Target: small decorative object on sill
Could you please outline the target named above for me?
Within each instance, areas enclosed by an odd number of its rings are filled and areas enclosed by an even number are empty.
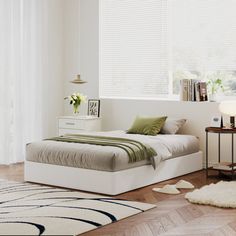
[[[224,88],[222,80],[219,78],[217,78],[217,74],[216,73],[216,78],[212,78],[207,81],[207,86],[209,93],[209,101],[211,102],[215,102],[217,99],[216,100],[217,94],[219,91],[224,91]]]
[[[234,101],[222,101],[219,106],[219,108],[220,112],[226,115],[230,116],[230,126],[231,128],[235,128],[235,124],[236,108],[236,100]]]
[[[93,99],[89,99],[88,102],[88,116],[92,116],[99,117],[100,115],[100,100]]]
[[[222,123],[222,117],[220,115],[215,115],[217,116],[213,116],[211,119],[211,127],[216,127],[221,128],[223,126]]]
[[[69,99],[69,104],[73,106],[73,108],[74,114],[78,114],[79,112],[79,107],[81,104],[81,103],[86,101],[86,96],[84,96],[84,95],[77,92],[78,93],[73,93],[73,94],[64,98],[65,99]]]
[[[69,82],[77,84],[83,84],[88,82],[81,80],[79,73],[74,80]]]

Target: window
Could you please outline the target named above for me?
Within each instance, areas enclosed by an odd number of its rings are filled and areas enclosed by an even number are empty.
[[[157,97],[168,97],[179,93],[179,80],[183,78],[207,80],[213,77],[220,76],[225,86],[225,95],[236,95],[236,25],[235,16],[236,0],[157,0],[100,0],[99,37],[100,37],[99,50],[99,88],[101,97],[137,97],[142,98],[149,97],[153,98]]]
[[[171,13],[172,11],[169,27],[171,27],[171,43],[170,47],[172,62],[171,61],[172,68],[170,68],[173,72],[174,93],[178,93],[179,80],[183,76],[195,79],[206,80],[206,81],[211,78],[219,78],[223,81],[225,89],[225,95],[236,95],[236,26],[235,16],[236,0],[230,0],[171,0]]]
[[[101,0],[100,3],[100,89],[100,95],[104,97],[145,97],[164,96],[169,94],[168,88],[169,84],[168,77],[168,70],[167,23],[167,2],[164,0],[155,1],[157,0]]]

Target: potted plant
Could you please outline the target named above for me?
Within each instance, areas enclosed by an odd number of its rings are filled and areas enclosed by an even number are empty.
[[[86,96],[84,96],[84,95],[77,92],[78,93],[73,93],[73,94],[64,98],[64,99],[68,99],[69,100],[69,104],[73,106],[74,115],[75,114],[79,113],[79,107],[81,104],[81,103],[86,101]]]
[[[220,91],[224,91],[224,86],[221,78],[219,78],[215,77],[217,78],[212,78],[207,81],[207,86],[209,93],[209,100],[213,102],[216,101],[216,94]]]

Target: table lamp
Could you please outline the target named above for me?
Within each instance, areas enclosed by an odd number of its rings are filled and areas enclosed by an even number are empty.
[[[226,115],[229,115],[230,117],[230,126],[231,128],[235,128],[235,124],[236,108],[236,100],[234,101],[222,101],[219,106],[219,108],[220,112]]]

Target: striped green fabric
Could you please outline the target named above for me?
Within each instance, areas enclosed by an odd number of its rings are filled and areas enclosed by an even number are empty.
[[[95,145],[107,146],[111,146],[116,147],[122,149],[128,154],[129,158],[129,162],[135,162],[147,159],[149,160],[149,159],[157,154],[154,149],[147,145],[135,140],[123,138],[116,137],[98,136],[89,135],[73,134],[67,134],[69,135],[58,136],[60,137],[55,137],[47,139],[46,140],[58,141],[62,142],[66,142],[81,143]]]

